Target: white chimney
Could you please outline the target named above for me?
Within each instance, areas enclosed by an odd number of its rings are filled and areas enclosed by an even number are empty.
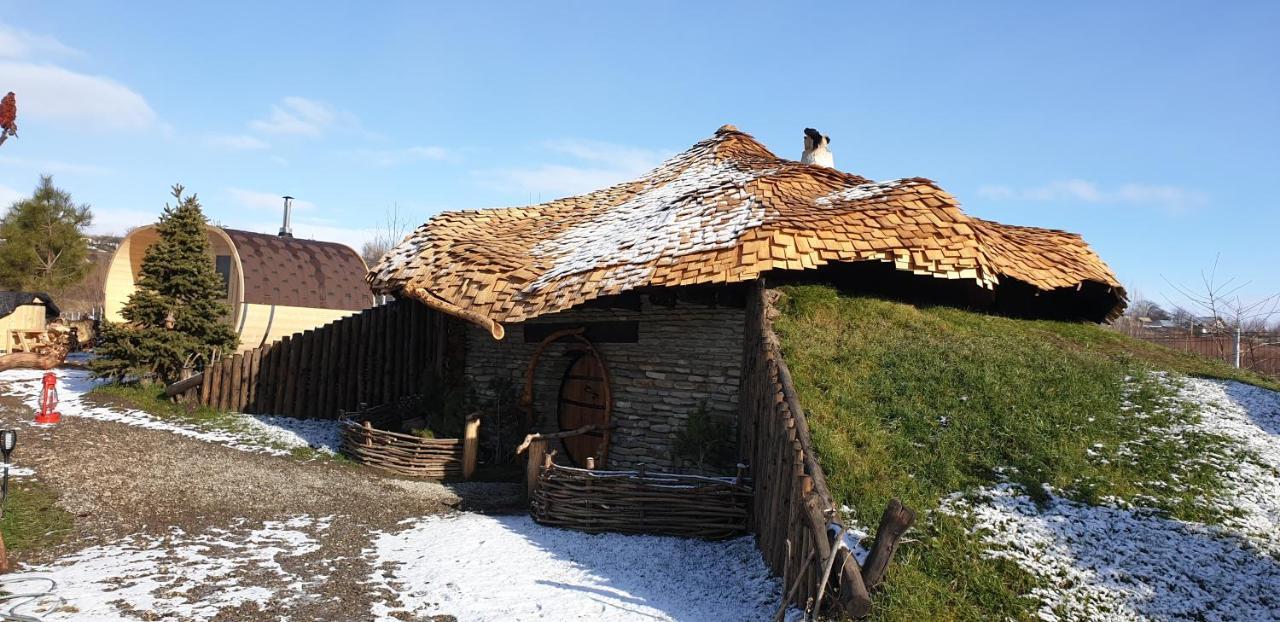
[[[283,222],[278,234],[280,237],[293,237],[291,227],[291,209],[293,197],[289,196],[283,196],[284,203]]]
[[[804,149],[801,160],[802,163],[816,165],[834,169],[834,157],[829,148],[830,137],[820,134],[815,128],[805,128]]]

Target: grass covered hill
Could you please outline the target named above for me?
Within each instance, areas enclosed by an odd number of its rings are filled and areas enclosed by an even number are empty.
[[[999,486],[1013,487],[1039,505],[1057,497],[1081,506],[1134,507],[1177,521],[1213,525],[1224,521],[1222,506],[1202,501],[1222,492],[1217,463],[1199,458],[1227,453],[1228,438],[1189,429],[1198,416],[1195,407],[1176,401],[1175,374],[1234,380],[1278,390],[1276,383],[1211,361],[1135,340],[1095,325],[1003,318],[946,307],[924,308],[872,298],[845,296],[826,286],[784,287],[775,327],[809,419],[819,457],[837,502],[848,505],[857,524],[872,531],[886,503],[896,496],[921,513],[875,603],[875,620],[965,620],[1032,619],[1047,609],[1035,590],[1054,587],[1054,581],[987,552],[972,515],[945,510],[950,500]]]

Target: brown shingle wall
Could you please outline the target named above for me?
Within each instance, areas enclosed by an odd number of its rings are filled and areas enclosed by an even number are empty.
[[[372,295],[365,280],[366,270],[363,261],[354,250],[341,244],[277,236],[231,229],[223,229],[234,244],[242,262],[245,286],[244,301],[248,303],[357,311],[372,306]]]

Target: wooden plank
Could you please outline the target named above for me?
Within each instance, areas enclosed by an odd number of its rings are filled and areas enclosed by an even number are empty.
[[[245,412],[248,405],[248,401],[250,393],[250,386],[252,382],[252,359],[253,351],[243,352],[241,364],[242,370],[242,375],[238,399],[238,412]]]
[[[382,328],[381,341],[383,345],[383,352],[381,358],[382,367],[379,375],[382,386],[382,399],[384,403],[389,402],[396,398],[393,382],[395,342],[395,322],[398,317],[398,304],[394,303],[387,306]]]
[[[345,378],[342,367],[342,357],[344,320],[339,320],[332,325],[331,341],[329,345],[330,371],[330,381],[328,413],[327,417],[336,418],[338,412],[342,407],[341,401],[342,383]]]
[[[234,374],[235,355],[222,360],[222,368],[223,380],[219,398],[219,409],[223,411],[227,411],[232,409],[231,395],[236,381]]]
[[[329,348],[333,337],[333,325],[330,323],[321,328],[317,333],[317,344],[318,350],[317,354],[318,366],[315,407],[313,411],[313,416],[326,419],[330,418],[330,405],[329,401],[332,384],[332,379],[330,366],[331,361]]]
[[[476,416],[468,420],[465,427],[463,444],[463,480],[469,480],[473,476],[476,466],[478,455],[480,417]]]
[[[354,410],[353,399],[355,388],[355,380],[357,375],[352,366],[358,362],[354,346],[353,332],[358,324],[360,314],[343,319],[341,326],[342,344],[340,352],[340,360],[343,367],[340,380],[341,392],[340,407],[344,410]]]
[[[272,349],[273,345],[267,345],[258,349],[260,352],[252,402],[255,414],[263,414],[268,412],[266,403],[269,396],[269,390],[267,383],[269,380],[269,375],[267,371],[270,364]]]
[[[290,345],[289,357],[285,376],[286,384],[282,414],[290,416],[296,416],[297,410],[297,395],[301,372],[301,360],[302,348],[304,341],[302,333],[294,335]]]
[[[243,354],[237,353],[231,358],[230,369],[231,382],[227,394],[226,409],[232,411],[239,411],[240,407],[239,399],[243,382]]]
[[[221,381],[222,359],[218,360],[210,364],[207,370],[210,376],[210,388],[204,404],[217,410],[219,402],[221,390]]]
[[[312,358],[314,350],[314,341],[315,329],[304,331],[300,339],[299,357],[296,388],[294,398],[294,403],[291,409],[291,416],[298,417],[305,417],[310,416],[309,410],[311,396],[312,368]]]
[[[287,373],[291,340],[291,336],[284,336],[275,346],[275,351],[272,374],[273,395],[272,400],[272,414],[284,414],[286,405]]]
[[[373,317],[376,312],[376,308],[367,310],[360,315],[356,342],[357,352],[357,360],[354,366],[357,377],[357,387],[355,399],[356,409],[362,404],[368,403],[369,352],[369,336]]]
[[[338,417],[338,411],[347,410],[347,358],[346,354],[347,344],[347,327],[352,321],[344,317],[333,324],[334,363],[333,380],[333,409],[334,417]]]
[[[198,404],[206,406],[210,404],[211,396],[211,390],[213,379],[213,364],[207,364],[202,374],[202,378]]]
[[[249,379],[247,383],[247,393],[245,411],[251,413],[259,413],[257,401],[258,397],[258,388],[261,362],[264,352],[264,348],[256,348],[250,353],[249,364]]]
[[[384,382],[385,358],[387,349],[385,340],[387,323],[390,308],[389,304],[380,307],[375,317],[374,325],[371,331],[371,375],[370,380],[371,404],[381,404],[385,402]]]

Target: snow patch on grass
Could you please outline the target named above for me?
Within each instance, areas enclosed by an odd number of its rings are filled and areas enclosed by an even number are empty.
[[[96,405],[84,400],[85,394],[98,384],[86,370],[57,369],[59,403],[57,409],[63,417],[84,417],[168,432],[207,442],[222,444],[243,451],[288,455],[293,448],[311,448],[324,453],[336,453],[340,443],[340,428],[338,422],[330,420],[302,419],[270,415],[228,414],[218,427],[202,426],[197,423],[164,419],[140,410]],[[42,378],[45,372],[34,370],[9,370],[0,373],[0,392],[20,398],[35,411],[39,408]]]
[[[1042,507],[1007,483],[979,492],[976,499],[949,498],[942,510],[971,518],[992,558],[1008,559],[1047,582],[1030,594],[1041,601],[1039,617],[1044,620],[1280,620],[1280,563],[1243,540],[1214,527],[1162,518],[1151,514],[1110,507],[1087,506],[1052,494]]]
[[[718,543],[670,537],[607,534],[589,534],[540,526],[526,516],[491,517],[471,513],[411,520],[404,531],[379,534],[366,554],[375,561],[371,583],[397,595],[401,603],[384,603],[374,611],[379,620],[396,620],[395,613],[421,617],[444,613],[467,621],[495,621],[547,619],[740,621],[770,619],[781,601],[780,583],[771,577],[750,537]]]
[[[1194,459],[1208,462],[1222,478],[1223,489],[1198,500],[1217,509],[1216,524],[1210,525],[1167,518],[1160,511],[1141,507],[1142,499],[1126,502],[1110,499],[1107,506],[1092,506],[1072,501],[1046,485],[1040,505],[1010,483],[998,484],[967,496],[953,495],[942,504],[941,511],[969,518],[991,557],[1010,560],[1045,582],[1031,594],[1042,602],[1038,615],[1045,620],[1123,620],[1146,619],[1201,620],[1280,620],[1280,393],[1232,381],[1215,381],[1158,373],[1152,376],[1177,396],[1157,407],[1182,408],[1190,404],[1196,414],[1192,421],[1172,428],[1154,428],[1148,433],[1178,437],[1208,433],[1228,440],[1227,451],[1206,453]],[[1170,492],[1177,492],[1180,482],[1168,481]]]

